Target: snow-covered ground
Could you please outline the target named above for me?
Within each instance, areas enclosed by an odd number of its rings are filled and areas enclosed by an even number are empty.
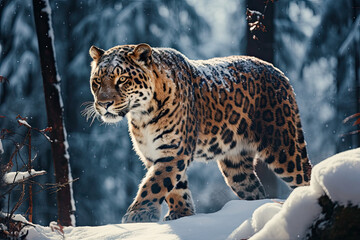
[[[360,206],[360,148],[341,153],[327,159],[316,165],[313,169],[310,186],[296,188],[283,204],[276,200],[265,200],[251,201],[237,200],[227,203],[220,211],[210,214],[200,214],[168,222],[150,223],[120,224],[91,227],[65,227],[63,231],[66,239],[128,239],[164,239],[168,240],[177,239],[217,240],[224,239],[233,240],[248,239],[302,239],[311,225],[321,215],[321,208],[318,203],[318,198],[325,194],[334,202],[344,206],[350,204]],[[29,232],[27,239],[31,240],[54,239],[62,239],[61,233],[50,227],[37,226],[28,228]]]
[[[176,240],[180,239],[197,240],[205,239],[210,240],[215,240],[226,239],[232,231],[236,228],[243,222],[251,216],[254,210],[262,205],[274,201],[268,200],[249,201],[239,200],[229,201],[220,211],[210,214],[200,214],[171,221],[155,223],[140,223],[120,224],[91,227],[65,227],[64,231],[66,239],[71,239],[108,240],[119,239],[136,240],[134,239],[145,240],[161,239],[168,240]],[[27,239],[32,240],[57,239],[62,239],[60,234],[52,231],[50,227],[44,227],[36,225],[36,228],[30,228],[29,234]]]

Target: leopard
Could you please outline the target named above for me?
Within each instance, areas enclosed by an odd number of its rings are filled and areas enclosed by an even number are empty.
[[[186,171],[193,161],[207,162],[216,161],[226,183],[239,198],[245,200],[265,199],[266,195],[263,185],[255,172],[255,162],[261,161],[291,188],[309,184],[312,165],[309,160],[294,90],[288,78],[272,64],[252,56],[235,56],[213,58],[206,60],[191,60],[175,49],[152,47],[145,43],[139,44],[121,45],[105,50],[92,45],[89,52],[92,59],[91,66],[90,87],[94,100],[88,113],[89,117],[98,118],[106,124],[116,123],[127,117],[128,127],[134,149],[141,160],[147,171],[138,188],[136,196],[122,219],[122,223],[147,222],[156,222],[160,220],[162,203],[165,201],[168,206],[168,211],[163,220],[173,220],[195,214],[194,202],[189,187]]]

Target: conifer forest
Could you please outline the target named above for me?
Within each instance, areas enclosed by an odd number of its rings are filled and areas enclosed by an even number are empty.
[[[360,105],[360,0],[225,0],[93,0],[83,1],[49,0],[48,15],[36,15],[37,0],[0,0],[0,157],[2,174],[9,172],[37,170],[36,174],[26,186],[10,189],[1,183],[1,211],[20,213],[30,218],[34,224],[47,225],[60,217],[70,225],[76,220],[76,226],[92,226],[121,223],[121,219],[136,195],[138,186],[147,170],[133,149],[126,120],[113,124],[105,124],[99,119],[86,119],[82,112],[93,99],[89,83],[92,59],[89,55],[89,48],[93,45],[106,49],[119,45],[146,43],[153,47],[168,47],[178,50],[190,59],[204,59],[234,55],[252,55],[272,63],[288,77],[295,91],[310,161],[315,164],[336,153],[360,147],[359,121]],[[202,163],[194,162],[188,170],[189,184],[198,213],[210,213],[218,211],[230,200],[238,199],[224,181],[216,162]],[[260,178],[266,179],[264,186],[271,198],[286,198],[291,190],[263,166],[259,165],[257,170]],[[70,203],[60,207],[71,215],[63,218],[59,208],[64,199]],[[259,19],[251,20],[258,14],[262,15]],[[53,79],[49,83],[43,79]]]

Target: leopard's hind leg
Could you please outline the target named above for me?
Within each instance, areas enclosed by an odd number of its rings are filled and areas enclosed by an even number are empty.
[[[307,154],[306,145],[303,134],[299,117],[297,116],[297,120],[294,125],[290,120],[285,128],[276,130],[273,136],[273,145],[264,144],[269,146],[262,148],[260,144],[261,152],[259,150],[261,158],[274,172],[278,176],[291,188],[295,188],[299,186],[309,185],[312,167]]]
[[[249,200],[260,199],[265,197],[265,192],[262,184],[261,183],[254,170],[254,154],[243,151],[237,156],[226,157],[223,159],[218,161],[218,165],[223,175],[228,186],[242,199]]]

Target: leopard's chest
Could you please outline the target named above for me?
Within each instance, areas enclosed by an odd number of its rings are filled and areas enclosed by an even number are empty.
[[[158,150],[157,151],[158,148],[161,144],[161,140],[159,141],[154,141],[154,138],[156,138],[156,129],[153,129],[153,127],[148,127],[136,128],[132,126],[129,126],[129,130],[130,134],[133,144],[134,148],[138,154],[141,158],[141,159],[146,165],[146,161],[154,162],[158,157],[159,159],[160,154]]]

